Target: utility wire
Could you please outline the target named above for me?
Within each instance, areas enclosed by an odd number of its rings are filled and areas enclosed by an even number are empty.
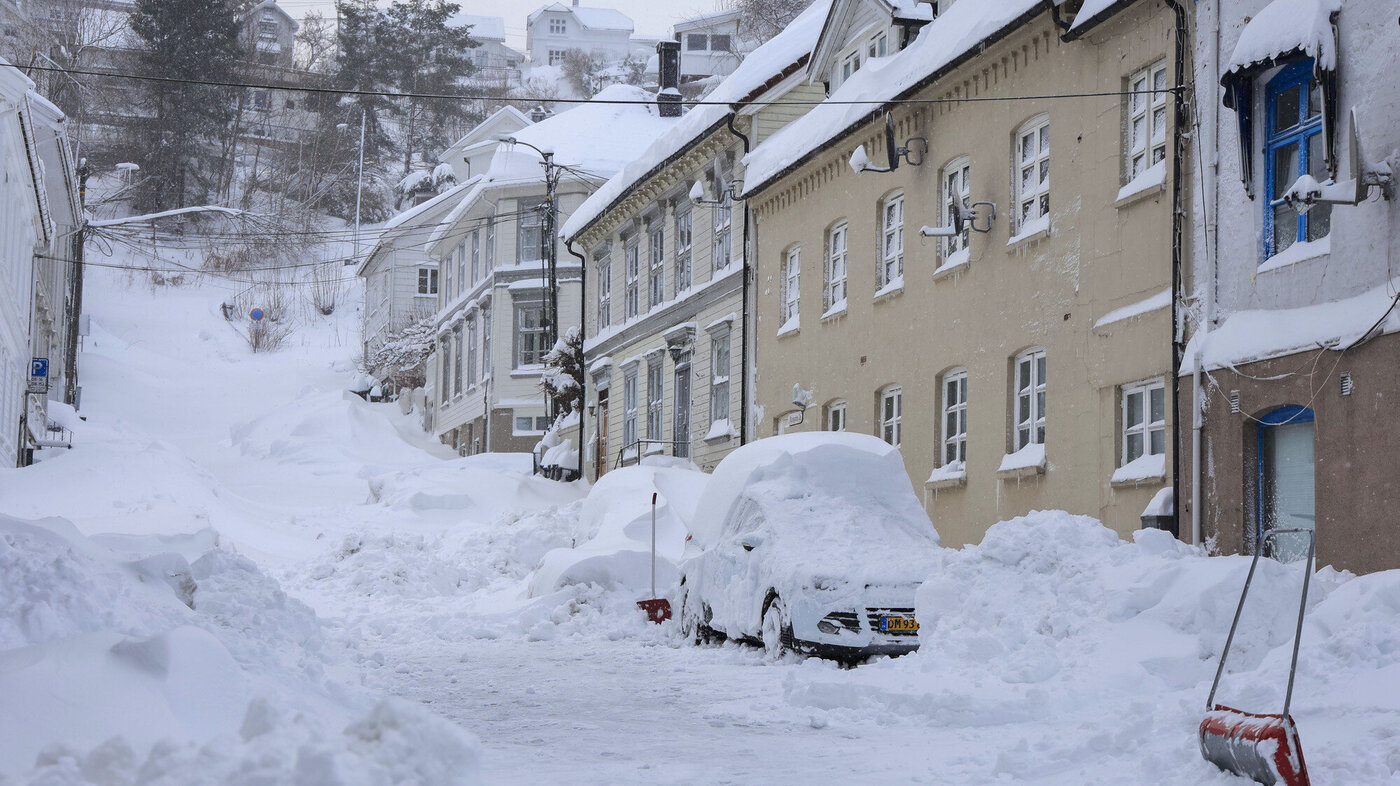
[[[170,84],[186,84],[217,87],[262,89],[344,96],[363,96],[396,99],[421,99],[467,101],[509,101],[513,102],[653,106],[654,100],[575,98],[457,94],[442,94],[281,85],[265,83],[208,80],[32,65],[19,67],[26,70],[149,81]],[[888,99],[880,98],[845,100],[796,100],[778,99],[767,101],[708,101],[703,99],[683,100],[682,104],[689,106],[829,106],[852,105],[922,105],[1014,101],[1030,101],[1098,97],[1121,97],[1141,95],[1171,94],[1186,87],[1171,86],[1133,91],[1098,91],[1067,93],[1051,93],[1020,96],[971,96],[916,99]]]

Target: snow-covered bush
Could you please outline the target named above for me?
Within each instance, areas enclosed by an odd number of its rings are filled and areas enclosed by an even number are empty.
[[[562,416],[581,409],[583,390],[583,343],[582,334],[577,325],[569,328],[544,357],[545,370],[540,383],[554,404],[556,411]]]
[[[389,381],[397,387],[410,389],[424,386],[426,382],[425,359],[433,351],[434,321],[431,316],[427,316],[390,335],[387,340],[370,351],[364,362],[364,371],[376,379]]]

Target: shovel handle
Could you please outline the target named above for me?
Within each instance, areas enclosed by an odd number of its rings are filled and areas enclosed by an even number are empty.
[[[1264,535],[1260,542],[1252,561],[1220,660],[1206,705],[1208,711],[1214,708],[1214,699],[1236,631],[1255,570],[1265,545],[1269,539],[1283,534],[1306,533],[1309,540],[1309,546],[1300,605],[1295,633],[1290,670],[1283,711],[1284,717],[1288,716],[1296,672],[1300,641],[1309,585],[1315,559],[1315,531],[1307,528],[1292,528],[1288,529],[1272,530]]]

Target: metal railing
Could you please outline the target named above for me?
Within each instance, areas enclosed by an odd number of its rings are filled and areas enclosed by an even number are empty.
[[[668,448],[671,456],[682,455],[677,447],[683,443],[673,440],[637,439],[619,450],[617,457],[613,466],[614,469],[639,463],[644,456],[657,454],[666,455]],[[663,446],[663,450],[657,451],[643,450],[642,446],[655,445]]]

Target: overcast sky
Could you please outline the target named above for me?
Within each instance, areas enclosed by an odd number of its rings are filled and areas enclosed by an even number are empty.
[[[580,5],[615,8],[634,20],[637,35],[669,36],[674,23],[700,13],[716,10],[719,0],[580,0]],[[525,38],[525,22],[529,14],[546,3],[542,0],[456,0],[463,12],[504,18],[508,45],[523,50]],[[333,19],[335,13],[333,0],[277,0],[280,5],[295,18],[299,19],[309,11],[318,10]],[[388,0],[379,0],[381,5],[388,5]],[[560,0],[566,5],[571,0]]]

